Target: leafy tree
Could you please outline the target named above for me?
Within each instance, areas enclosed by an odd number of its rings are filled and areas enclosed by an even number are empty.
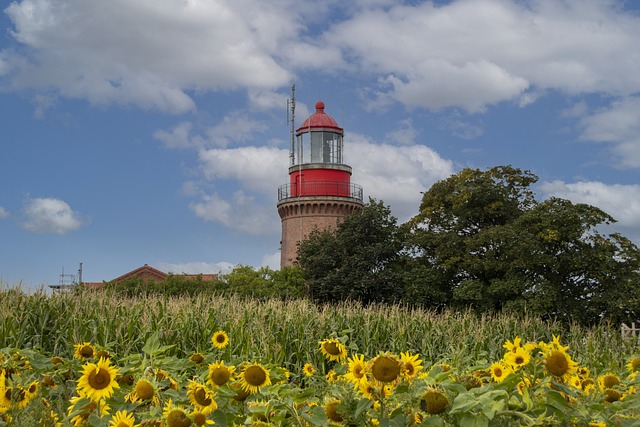
[[[428,273],[423,283],[406,283],[415,294],[420,287],[439,304],[449,299],[451,305],[459,307],[474,307],[481,311],[514,308],[589,323],[605,317],[618,321],[640,314],[638,302],[640,294],[639,267],[640,252],[633,243],[619,235],[604,236],[598,232],[598,226],[615,221],[599,208],[556,198],[537,203],[530,186],[538,180],[533,173],[506,166],[498,166],[485,171],[466,169],[434,185],[424,194],[419,213],[407,225],[409,232],[407,247],[412,255],[414,268]]]
[[[332,302],[346,300],[356,300],[364,303],[398,300],[402,292],[402,278],[398,265],[403,244],[400,228],[397,224],[397,219],[391,215],[390,208],[381,202],[370,199],[363,209],[348,216],[340,223],[335,231],[321,230],[314,230],[307,239],[299,245],[298,262],[303,271],[307,284],[308,295],[314,300],[320,302]]]
[[[218,288],[221,293],[229,295],[235,295],[262,299],[277,298],[282,299],[303,297],[305,292],[304,281],[301,270],[296,267],[285,267],[280,270],[273,270],[268,267],[262,267],[257,270],[250,266],[242,265],[238,265],[229,273],[222,276]]]

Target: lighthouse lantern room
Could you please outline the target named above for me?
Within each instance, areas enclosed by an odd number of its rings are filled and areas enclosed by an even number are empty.
[[[335,229],[347,214],[363,207],[363,188],[350,182],[352,171],[351,166],[343,163],[344,131],[332,117],[325,113],[325,105],[321,100],[315,104],[316,112],[306,119],[296,131],[291,144],[289,174],[289,183],[281,186],[278,191],[278,211],[282,221],[281,266],[293,265],[297,257],[298,244],[314,229]]]

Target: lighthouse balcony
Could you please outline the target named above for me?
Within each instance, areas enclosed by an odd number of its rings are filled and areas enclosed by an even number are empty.
[[[278,190],[278,202],[288,199],[300,197],[326,196],[351,198],[363,202],[363,188],[359,185],[346,182],[334,181],[304,181],[297,184],[285,184],[280,186]]]

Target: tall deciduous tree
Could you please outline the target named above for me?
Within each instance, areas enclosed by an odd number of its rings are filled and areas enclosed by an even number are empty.
[[[304,272],[310,298],[320,302],[332,302],[346,300],[357,300],[365,303],[397,300],[402,293],[401,276],[395,264],[399,258],[403,244],[396,218],[392,216],[389,206],[371,199],[361,211],[348,216],[340,223],[335,231],[316,230],[299,246],[298,261]]]
[[[433,296],[435,302],[461,307],[471,306],[481,310],[496,310],[509,307],[590,323],[604,316],[618,322],[640,315],[640,251],[631,241],[617,234],[606,236],[599,233],[598,227],[615,221],[599,208],[556,198],[537,203],[530,186],[538,180],[533,173],[501,165],[485,171],[466,169],[434,185],[424,194],[419,213],[406,225],[410,231],[407,244],[412,255],[414,268],[427,274],[422,287],[424,294]],[[407,283],[407,288],[419,296],[420,282]]]

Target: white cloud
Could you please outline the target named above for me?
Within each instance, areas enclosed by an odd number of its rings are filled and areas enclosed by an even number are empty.
[[[614,154],[619,165],[623,167],[640,168],[640,96],[633,96],[614,101],[609,107],[582,118],[581,125],[583,129],[581,138],[585,140],[612,143]]]
[[[266,267],[268,267],[273,270],[279,270],[280,268],[281,256],[281,252],[279,251],[273,252],[275,253],[265,255],[262,259],[261,266]]]
[[[252,119],[248,114],[238,111],[227,114],[222,121],[213,127],[207,130],[207,135],[214,145],[220,147],[226,147],[231,144],[256,139],[256,134],[264,132],[267,128],[266,124],[262,122]]]
[[[207,180],[230,179],[238,181],[243,188],[275,197],[277,187],[285,182],[287,176],[288,150],[271,147],[262,147],[249,146],[229,149],[212,149],[200,151],[199,156],[202,172]]]
[[[563,181],[558,180],[551,182],[545,182],[540,185],[541,189],[548,196],[554,196],[570,200],[575,203],[585,203],[598,207],[609,214],[618,221],[617,225],[627,228],[640,227],[640,185],[607,184],[602,182],[590,181],[570,183],[566,183]]]
[[[200,146],[198,138],[193,139],[191,135],[192,127],[192,123],[188,122],[181,122],[169,131],[160,129],[155,131],[153,135],[154,138],[162,142],[166,148],[175,149],[194,148]]]
[[[266,205],[258,203],[253,196],[242,191],[235,192],[230,200],[224,200],[216,194],[207,195],[203,195],[199,201],[191,203],[190,207],[194,212],[196,216],[201,218],[206,221],[218,222],[228,228],[252,235],[276,234],[279,229],[280,223],[273,214],[275,210],[275,205]]]
[[[224,261],[215,263],[199,262],[175,263],[157,263],[156,266],[159,270],[175,274],[225,274],[230,272],[234,268],[234,264]]]
[[[434,183],[449,176],[453,173],[453,165],[451,161],[443,159],[432,149],[423,145],[399,146],[373,143],[364,136],[351,133],[347,135],[349,143],[345,148],[345,162],[353,166],[353,173],[352,182],[362,186],[366,197],[370,196],[391,206],[393,215],[397,217],[400,222],[404,222],[417,213],[422,196],[421,192],[426,190]]]
[[[24,219],[22,224],[23,228],[31,232],[63,234],[77,229],[83,224],[78,213],[73,211],[67,203],[59,199],[51,198],[36,198],[28,201],[23,209]]]
[[[399,121],[397,129],[389,132],[385,135],[385,140],[389,141],[391,144],[395,144],[410,145],[415,143],[415,140],[418,135],[417,130],[413,126],[412,119],[407,119]]]
[[[53,88],[65,96],[86,99],[95,104],[127,104],[179,113],[194,109],[196,105],[186,92],[193,89],[202,90],[233,89],[238,87],[271,88],[287,83],[288,73],[274,59],[281,44],[296,31],[296,22],[288,11],[288,2],[224,1],[141,1],[113,0],[108,3],[77,0],[61,0],[54,3],[40,0],[24,0],[11,3],[5,10],[15,27],[10,34],[29,51],[29,63],[25,65],[24,58],[9,58],[3,69],[13,69],[12,81],[15,88]]]
[[[0,205],[0,219],[3,219],[8,217],[9,216],[9,212],[2,207]]]
[[[458,106],[470,111],[482,111],[486,106],[505,100],[513,100],[524,106],[549,89],[573,94],[599,92],[617,96],[633,94],[640,90],[640,74],[636,72],[640,54],[636,43],[640,35],[640,16],[625,12],[619,1],[577,0],[541,0],[533,2],[482,0],[469,1],[459,0],[440,5],[429,2],[412,5],[397,4],[389,8],[369,6],[326,31],[323,39],[328,46],[341,46],[344,60],[352,61],[361,72],[385,76],[377,100],[387,100],[387,94],[406,105],[438,109],[449,106]]]

